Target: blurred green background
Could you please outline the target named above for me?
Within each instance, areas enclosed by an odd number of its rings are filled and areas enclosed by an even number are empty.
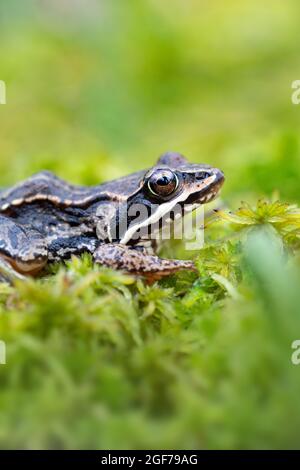
[[[0,108],[1,117],[0,166],[2,184],[10,184],[42,168],[48,168],[75,182],[94,183],[152,165],[159,154],[168,149],[180,151],[192,160],[219,165],[227,174],[226,196],[241,198],[252,192],[264,194],[279,190],[283,198],[298,199],[300,108],[291,104],[291,82],[299,77],[299,2],[290,0],[244,1],[188,1],[178,0],[161,2],[157,0],[107,1],[12,1],[0,5],[1,45],[1,79],[7,83],[7,105]]]
[[[160,153],[170,149],[181,152],[195,162],[204,162],[220,167],[227,175],[222,198],[234,210],[243,198],[252,204],[261,196],[276,194],[284,201],[300,203],[300,108],[291,104],[291,82],[300,78],[299,31],[300,3],[296,0],[214,0],[129,0],[72,0],[12,0],[0,3],[0,79],[7,83],[7,104],[0,107],[0,186],[10,185],[42,169],[48,169],[73,182],[93,185],[152,165]],[[224,448],[299,447],[300,410],[299,406],[300,374],[290,363],[290,341],[298,338],[299,271],[286,274],[273,252],[262,246],[259,259],[251,255],[246,263],[250,279],[240,287],[242,297],[228,299],[222,288],[208,274],[203,286],[184,279],[173,285],[148,288],[128,286],[128,280],[108,274],[96,281],[89,279],[90,267],[75,264],[68,268],[75,273],[75,288],[65,283],[64,272],[42,287],[38,282],[15,291],[1,286],[2,302],[0,336],[11,344],[9,364],[0,368],[0,447],[105,447]],[[224,252],[222,260],[231,270],[233,253]]]

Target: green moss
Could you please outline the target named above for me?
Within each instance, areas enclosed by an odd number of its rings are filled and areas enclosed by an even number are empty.
[[[19,283],[13,289],[3,285],[1,293],[0,336],[7,343],[7,366],[1,366],[0,406],[1,410],[0,442],[2,447],[58,447],[62,448],[103,447],[115,448],[120,447],[192,447],[213,448],[290,447],[297,444],[296,431],[299,426],[299,407],[297,397],[300,391],[300,377],[296,367],[291,364],[291,343],[300,331],[298,282],[300,273],[289,246],[279,237],[262,226],[246,235],[241,231],[238,240],[232,228],[232,241],[213,243],[200,253],[198,261],[200,276],[185,274],[147,287],[142,281],[113,271],[93,266],[89,257],[75,258],[45,279]],[[289,211],[282,215],[282,205],[265,202],[275,218],[280,216],[282,224],[289,223]],[[227,216],[236,222],[240,216],[238,212]],[[252,221],[252,210],[242,219]],[[283,256],[283,245],[290,254]]]

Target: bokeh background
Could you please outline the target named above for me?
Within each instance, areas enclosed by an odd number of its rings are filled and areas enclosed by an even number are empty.
[[[0,107],[0,185],[9,185],[42,169],[48,169],[75,183],[94,184],[151,166],[159,155],[166,150],[180,151],[195,162],[204,162],[220,167],[227,177],[222,198],[228,207],[235,210],[243,199],[253,203],[261,196],[279,196],[283,201],[300,202],[300,108],[291,103],[291,82],[300,78],[299,31],[300,3],[296,0],[217,0],[213,1],[197,0],[88,0],[11,0],[0,4],[0,78],[7,84],[7,104]],[[267,325],[261,326],[261,316],[275,311],[277,318],[294,315],[287,328],[297,334],[295,320],[300,302],[296,280],[282,275],[282,266],[262,257],[264,265],[257,266],[257,287],[250,291],[244,286],[245,303],[232,300],[222,311],[217,301],[212,312],[209,285],[205,293],[193,290],[183,304],[167,290],[138,290],[138,305],[131,306],[125,280],[104,279],[100,298],[97,308],[107,312],[102,327],[70,322],[75,309],[85,315],[88,302],[86,298],[70,308],[70,293],[60,277],[54,286],[22,288],[18,302],[3,309],[1,335],[13,336],[14,329],[25,333],[11,354],[15,358],[14,367],[1,368],[0,441],[2,447],[200,447],[207,448],[298,447],[299,415],[299,373],[289,362],[289,344],[275,340],[278,329],[273,330],[274,318],[267,315]],[[141,311],[145,318],[154,316],[146,343],[138,318]],[[196,314],[189,332],[185,330],[188,312]],[[46,317],[52,336],[47,343],[43,323]],[[173,320],[170,301],[182,323],[181,328]],[[107,347],[110,326],[113,331],[112,348]],[[222,334],[212,347],[210,342],[219,329]],[[161,321],[161,336],[155,336],[155,325]],[[99,330],[105,348],[96,347]],[[188,354],[188,363],[179,364],[181,355]],[[277,273],[273,286],[268,284],[271,274]],[[39,327],[32,319],[33,314],[41,320]],[[60,324],[63,314],[69,319],[65,325]],[[86,274],[84,266],[72,268]],[[73,334],[80,338],[74,347]],[[2,286],[1,296],[9,295]]]
[[[48,168],[75,182],[93,183],[151,165],[160,153],[169,149],[180,151],[195,161],[202,161],[221,166],[228,176],[224,194],[228,197],[243,197],[252,192],[269,193],[278,189],[284,198],[297,199],[299,175],[298,142],[300,112],[298,107],[291,104],[291,84],[299,75],[299,6],[297,1],[193,1],[96,1],[41,0],[22,2],[13,0],[0,6],[1,36],[1,79],[7,82],[7,107],[1,106],[1,184],[9,184],[42,168]]]

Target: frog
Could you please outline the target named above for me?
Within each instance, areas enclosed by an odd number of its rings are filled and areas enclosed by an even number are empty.
[[[21,182],[0,191],[0,276],[2,281],[13,282],[17,280],[40,276],[45,272],[48,264],[64,261],[74,256],[89,252],[94,263],[154,281],[182,270],[195,270],[195,263],[191,260],[169,259],[159,257],[157,253],[157,235],[166,225],[174,223],[174,217],[182,219],[187,214],[216,198],[224,181],[224,175],[221,170],[207,164],[191,163],[180,153],[170,151],[161,155],[155,165],[145,170],[141,170],[124,177],[92,186],[86,186],[71,184],[47,170],[41,171]],[[175,217],[172,211],[175,206],[181,208]],[[139,207],[139,215],[135,214],[134,207]],[[155,237],[151,231],[154,226]]]

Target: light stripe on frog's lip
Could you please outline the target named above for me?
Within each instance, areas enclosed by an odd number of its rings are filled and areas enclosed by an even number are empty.
[[[159,205],[157,211],[148,218],[139,224],[137,224],[130,226],[120,241],[121,244],[126,244],[139,229],[150,225],[155,223],[159,221],[166,213],[171,211],[177,203],[184,201],[188,196],[187,191],[183,191],[178,197],[171,201],[169,201],[163,204]]]
[[[141,228],[149,226],[158,222],[162,217],[173,209],[178,203],[184,206],[184,201],[186,201],[190,195],[190,193],[188,190],[184,190],[175,199],[159,205],[156,212],[139,224],[136,224],[129,227],[120,241],[121,244],[127,244],[131,240],[133,235]],[[214,174],[202,182],[203,190],[211,185],[216,180],[216,175]],[[197,203],[197,207],[202,203],[200,197]],[[199,186],[199,193],[200,191],[200,184]],[[205,195],[204,198],[208,198]]]

